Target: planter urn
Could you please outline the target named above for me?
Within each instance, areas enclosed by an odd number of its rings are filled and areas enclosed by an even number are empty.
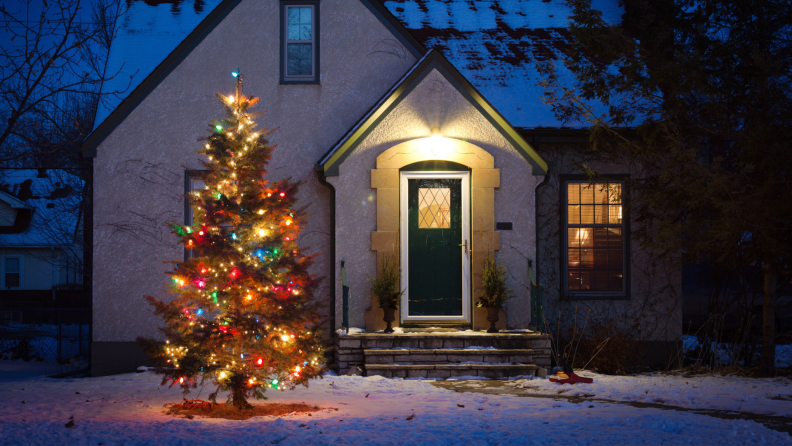
[[[384,313],[383,321],[386,322],[387,325],[383,333],[393,333],[394,331],[390,324],[395,320],[395,315],[396,307],[389,306],[391,307],[383,307]]]
[[[497,333],[500,331],[496,328],[496,324],[499,319],[499,312],[502,307],[487,307],[487,321],[490,322],[490,326],[486,333]]]

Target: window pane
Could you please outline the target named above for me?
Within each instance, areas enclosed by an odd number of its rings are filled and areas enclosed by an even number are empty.
[[[598,183],[594,185],[595,203],[598,204],[608,204],[608,189],[604,183]]]
[[[591,248],[593,245],[593,238],[592,236],[593,228],[576,228],[577,234],[577,238],[579,239],[581,248]]]
[[[594,235],[594,239],[593,246],[596,248],[608,248],[608,228],[593,228]]]
[[[568,208],[568,224],[580,224],[580,205],[569,205]]]
[[[571,268],[575,268],[580,266],[580,258],[579,249],[568,249],[568,266]]]
[[[586,268],[591,268],[594,266],[593,251],[592,249],[580,249],[580,261],[581,267]]]
[[[595,215],[594,219],[596,224],[608,224],[608,206],[597,205],[594,206],[595,210]]]
[[[10,273],[11,272],[19,272],[20,270],[20,259],[17,257],[9,257],[5,259],[5,271]]]
[[[608,228],[609,235],[608,236],[608,246],[613,249],[614,248],[622,248],[622,232],[621,228]]]
[[[585,206],[581,206],[581,224],[595,224],[594,207],[595,206],[587,205]]]
[[[609,209],[609,224],[622,224],[622,205],[612,205],[608,207]]]
[[[580,183],[568,183],[567,188],[568,186],[567,196],[568,204],[580,204]]]
[[[303,44],[288,44],[287,47],[288,54],[287,59],[288,68],[287,69],[287,74],[293,76],[310,76],[312,73],[312,45],[307,43]]]
[[[594,264],[595,268],[607,268],[608,264],[608,250],[596,249],[594,252]]]
[[[594,270],[594,279],[593,290],[608,290],[609,271],[605,270]]]
[[[611,184],[609,190],[609,202],[613,204],[622,203],[621,196],[621,184]]]
[[[290,7],[288,10],[288,40],[312,40],[311,8],[309,7]]]
[[[612,270],[609,272],[608,283],[608,289],[612,291],[623,291],[623,278],[621,270]]]
[[[622,268],[622,250],[618,249],[609,249],[608,252],[608,263],[609,267],[615,267]]]
[[[580,271],[580,290],[591,290],[593,283],[592,271]]]
[[[5,276],[5,287],[8,288],[18,288],[20,285],[20,274],[18,273],[6,273]]]
[[[587,184],[580,184],[581,190],[581,204],[594,204],[594,188]]]
[[[567,228],[567,243],[569,248],[575,248],[579,247],[580,243],[580,238],[579,229],[575,228]]]
[[[580,270],[570,270],[568,274],[568,290],[580,290]]]

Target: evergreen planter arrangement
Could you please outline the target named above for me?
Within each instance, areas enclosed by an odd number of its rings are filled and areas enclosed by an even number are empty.
[[[384,333],[393,333],[394,331],[390,324],[396,320],[395,313],[401,297],[405,291],[399,289],[401,277],[401,268],[398,266],[395,254],[391,255],[382,254],[381,268],[375,278],[368,277],[372,286],[372,290],[377,299],[380,306],[384,311],[383,321],[387,324]]]
[[[480,308],[487,308],[488,313],[487,320],[491,323],[487,333],[499,333],[496,324],[499,320],[499,312],[505,302],[513,297],[511,289],[507,287],[506,276],[506,270],[502,263],[496,264],[493,258],[489,256],[485,259],[482,277],[482,282],[483,290],[479,300],[475,305]]]

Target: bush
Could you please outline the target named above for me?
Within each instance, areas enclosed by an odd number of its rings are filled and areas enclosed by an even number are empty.
[[[580,329],[576,325],[568,329],[566,334],[560,341],[559,351],[567,365],[572,368],[584,368],[604,374],[625,374],[637,368],[640,364],[639,343],[628,339],[627,334],[619,326],[615,318],[607,321],[594,322]]]

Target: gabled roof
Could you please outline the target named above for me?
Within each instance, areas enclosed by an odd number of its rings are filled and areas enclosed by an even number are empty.
[[[101,143],[187,56],[242,0],[224,0],[215,7],[176,47],[172,52],[147,75],[141,73],[146,77],[134,89],[93,131],[86,139],[82,146],[84,156],[95,157],[97,148]],[[133,51],[147,51],[151,47],[137,45]],[[113,47],[111,47],[111,59],[113,56]],[[114,42],[114,46],[118,47],[117,42]],[[107,73],[111,75],[115,73]]]
[[[581,121],[561,122],[556,118],[551,108],[542,104],[543,88],[539,85],[540,77],[536,69],[536,64],[549,60],[554,61],[557,76],[562,83],[569,86],[574,85],[574,76],[563,64],[563,54],[570,45],[572,37],[567,28],[572,9],[565,0],[378,0],[404,25],[412,36],[426,48],[440,51],[498,110],[516,128],[587,128],[590,124]],[[604,21],[613,24],[620,24],[623,11],[618,0],[592,0],[592,7],[602,11]],[[590,102],[596,111],[606,111],[596,102]]]
[[[543,175],[547,173],[547,164],[516,130],[440,52],[431,50],[413,66],[403,78],[389,91],[382,98],[355,126],[318,161],[316,168],[327,176],[338,176],[339,167],[372,130],[387,117],[432,70],[436,70],[450,82],[474,108],[480,112],[522,156],[533,168],[534,175]]]
[[[28,204],[14,196],[4,191],[0,190],[0,199],[10,205],[11,208],[16,209],[34,209],[34,207]]]
[[[55,169],[4,169],[0,178],[0,199],[19,209],[14,225],[0,228],[0,247],[32,247],[69,246],[75,244],[79,236],[82,204],[80,198],[84,184],[82,179],[63,170]]]
[[[187,56],[242,0],[195,0],[195,14],[172,14],[162,2],[156,2],[128,0],[129,6],[120,26],[119,35],[113,42],[108,60],[107,75],[116,77],[102,87],[102,92],[110,92],[125,88],[127,75],[133,88],[118,105],[112,96],[103,98],[109,103],[100,104],[92,133],[87,137],[82,146],[84,156],[95,157],[97,147]],[[375,0],[360,0],[410,52],[416,58],[423,56],[427,51],[393,16],[383,5]],[[192,23],[201,18],[197,26]],[[216,7],[207,13],[211,5]],[[197,8],[200,2],[203,9]],[[162,53],[170,49],[170,53]]]

